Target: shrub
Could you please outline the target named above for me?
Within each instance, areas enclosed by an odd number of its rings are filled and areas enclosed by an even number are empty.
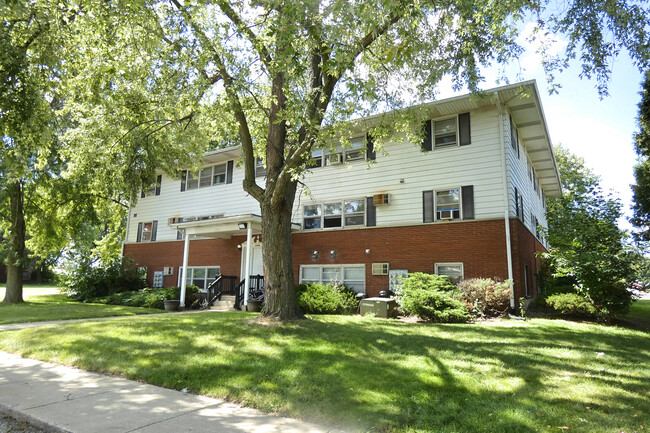
[[[546,296],[545,301],[547,305],[556,311],[565,314],[575,314],[591,316],[597,316],[598,311],[591,300],[587,297],[574,293],[558,293]]]
[[[65,278],[65,290],[72,299],[84,302],[94,298],[105,297],[117,293],[140,290],[146,287],[146,281],[144,276],[140,275],[135,267],[132,259],[124,258],[120,259],[116,259],[105,267],[94,267],[90,261],[83,261],[69,274]]]
[[[92,302],[96,302],[114,305],[123,305],[127,306],[163,309],[165,300],[178,300],[180,297],[180,287],[172,287],[170,288],[151,288],[138,291],[134,291],[115,293],[103,298],[92,299]],[[186,289],[185,306],[193,305],[192,304],[196,298],[196,295],[200,289],[196,286],[192,285],[188,285]]]
[[[333,284],[310,283],[297,286],[297,301],[299,306],[305,313],[314,314],[351,314],[356,312],[358,308],[358,302],[355,292],[339,283]]]
[[[487,278],[475,278],[461,281],[458,285],[461,295],[461,299],[466,303],[468,308],[475,314],[482,317],[494,317],[503,316],[507,311],[509,307],[510,295],[510,290],[508,282]]]
[[[398,299],[404,314],[416,316],[433,322],[450,323],[463,323],[468,321],[472,316],[463,302],[459,300],[460,293],[450,280],[446,277],[421,273],[414,273],[403,279]]]

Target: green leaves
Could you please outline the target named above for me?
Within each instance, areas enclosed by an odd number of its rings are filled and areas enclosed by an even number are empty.
[[[558,145],[555,150],[564,192],[561,197],[549,199],[547,213],[549,224],[550,259],[553,270],[558,276],[570,276],[574,281],[577,292],[590,298],[601,315],[606,316],[623,312],[628,307],[630,299],[625,290],[625,282],[631,273],[632,255],[624,243],[627,234],[618,228],[617,221],[622,215],[620,202],[605,194],[599,184],[599,179],[584,165],[584,161]]]

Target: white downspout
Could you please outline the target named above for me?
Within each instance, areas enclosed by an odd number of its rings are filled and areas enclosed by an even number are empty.
[[[185,301],[186,290],[187,282],[187,269],[188,265],[189,251],[190,239],[187,230],[183,230],[185,237],[184,245],[183,262],[181,278],[180,306],[182,309],[185,305],[184,301]]]
[[[506,168],[505,142],[503,108],[499,100],[498,92],[495,93],[497,107],[499,115],[500,145],[501,152],[502,180],[502,186],[503,190],[505,207],[504,212],[506,247],[507,262],[509,286],[510,290],[510,306],[513,310],[515,307],[515,303],[514,282],[512,260],[511,239],[509,217],[509,193],[507,185]]]
[[[252,257],[252,225],[250,221],[247,224],[247,237],[246,246],[245,279],[244,307],[247,305],[250,287],[251,257]]]

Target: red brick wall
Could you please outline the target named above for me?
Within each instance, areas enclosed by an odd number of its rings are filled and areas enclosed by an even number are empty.
[[[154,271],[162,271],[164,267],[174,267],[174,275],[164,277],[164,286],[169,287],[178,285],[178,267],[182,265],[184,241],[173,241],[171,242],[159,242],[126,244],[124,248],[124,255],[134,258],[136,266],[147,266],[147,279],[150,285],[152,284]],[[191,240],[188,262],[188,266],[209,266],[218,265],[222,274],[239,276],[241,252],[236,248],[238,243],[234,238],[229,240],[221,239]]]
[[[383,227],[346,230],[303,232],[293,234],[293,262],[295,279],[298,283],[300,265],[313,264],[366,264],[366,291],[369,296],[376,296],[380,291],[388,288],[388,276],[372,276],[372,263],[388,262],[391,269],[406,269],[410,272],[434,272],[434,262],[463,262],[465,278],[480,277],[495,277],[507,280],[507,265],[504,220],[486,221],[471,221],[389,228]],[[125,255],[135,258],[137,266],[147,266],[149,283],[152,283],[153,271],[169,266],[174,266],[174,275],[165,277],[164,286],[176,286],[178,279],[178,267],[182,262],[184,241],[125,244]],[[246,240],[242,235],[231,239],[192,240],[190,244],[189,266],[220,265],[222,274],[240,276],[241,253],[236,246]],[[536,296],[537,288],[535,272],[539,269],[540,261],[534,253],[546,250],[517,218],[510,221],[513,258],[513,269],[516,299],[524,296],[523,279],[523,266],[527,263],[530,273],[531,296]],[[313,250],[319,251],[319,259],[312,259]],[[336,252],[334,260],[330,258],[330,249]]]
[[[387,228],[370,228],[358,230],[345,230],[298,233],[293,235],[293,255],[294,271],[297,281],[299,277],[299,268],[301,264],[366,264],[366,291],[369,296],[375,296],[382,290],[388,289],[388,276],[373,276],[371,267],[373,262],[388,262],[391,269],[406,269],[410,272],[434,272],[434,262],[463,262],[465,278],[482,276],[507,278],[504,226],[502,219],[493,221],[480,221]],[[319,251],[319,257],[316,261],[312,257],[313,250]],[[336,250],[335,259],[330,259],[329,250]],[[370,249],[370,254],[365,253],[365,249]]]
[[[511,231],[511,238],[513,261],[513,271],[515,294],[515,301],[517,308],[520,297],[525,297],[524,265],[528,265],[529,297],[533,298],[537,296],[538,292],[537,272],[540,270],[542,260],[536,254],[542,252],[547,252],[546,248],[539,242],[536,238],[522,223],[519,219],[511,219],[510,223]]]

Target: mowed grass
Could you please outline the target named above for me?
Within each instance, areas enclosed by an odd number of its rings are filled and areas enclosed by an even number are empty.
[[[650,320],[650,299],[643,299],[632,302],[628,316],[633,318],[637,318]]]
[[[115,316],[129,316],[143,314],[159,313],[163,310],[100,304],[81,303],[68,299],[64,294],[58,293],[58,286],[28,285],[23,289],[23,298],[25,302],[21,304],[8,304],[0,302],[0,325],[5,324],[60,320],[108,317]],[[0,301],[4,298],[5,287],[3,284],[0,288]]]
[[[537,319],[526,321],[500,321],[463,325],[416,324],[354,316],[319,316],[310,320],[275,326],[251,324],[252,313],[229,312],[124,318],[99,324],[86,322],[0,333],[0,349],[21,355],[118,375],[176,389],[188,388],[192,392],[231,399],[253,407],[354,430],[409,432],[613,432],[639,432],[650,427],[650,334],[642,331],[591,324]]]

